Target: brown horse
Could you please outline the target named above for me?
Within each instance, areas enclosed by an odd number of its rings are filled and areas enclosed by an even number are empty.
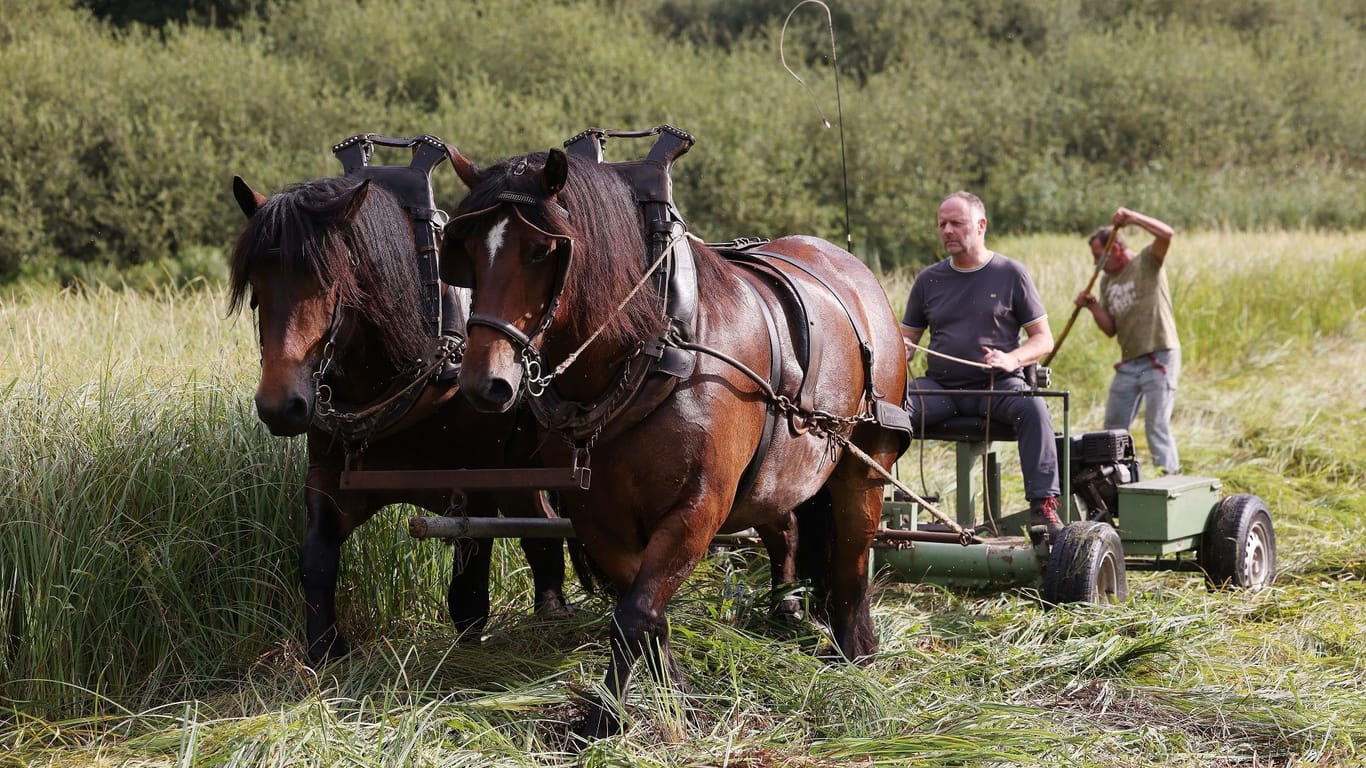
[[[904,448],[900,436],[879,424],[877,401],[899,402],[906,368],[898,327],[880,283],[856,257],[826,241],[802,236],[783,237],[761,250],[723,254],[675,233],[669,247],[686,280],[655,278],[646,224],[630,184],[606,165],[555,150],[512,158],[482,171],[454,150],[450,157],[469,192],[448,224],[442,255],[443,279],[475,288],[459,387],[484,412],[506,412],[526,396],[561,460],[591,466],[591,487],[565,494],[566,509],[584,548],[618,589],[605,687],[613,699],[594,703],[579,733],[591,738],[620,731],[619,706],[636,662],[644,655],[650,672],[681,683],[670,652],[666,605],[707,551],[714,534],[755,528],[768,546],[775,571],[812,580],[811,614],[829,625],[841,656],[854,661],[877,651],[877,642],[869,616],[867,558],[880,518],[883,480],[849,448],[852,444],[886,469]],[[665,286],[688,286],[680,305],[696,305],[687,323],[668,314]],[[796,575],[787,553],[796,544]]]
[[[359,491],[340,488],[341,473],[348,461],[363,461],[365,469],[439,469],[488,466],[525,460],[530,452],[516,444],[520,433],[532,438],[532,429],[518,430],[513,415],[481,415],[455,394],[454,382],[439,380],[444,355],[451,352],[424,323],[412,219],[392,194],[380,184],[342,177],[299,183],[267,199],[237,177],[233,193],[248,219],[232,253],[230,311],[237,311],[247,299],[258,314],[262,371],[255,402],[259,419],[277,436],[307,434],[308,462],[305,496],[309,522],[300,550],[301,579],[306,601],[308,657],[315,666],[345,654],[349,645],[337,628],[335,604],[340,549],[345,539],[385,505],[408,502],[440,514],[451,508],[451,491]],[[463,638],[476,641],[489,615],[490,540],[456,541],[455,566],[447,597],[450,614]],[[555,540],[523,540],[522,547],[532,568],[537,612],[563,612],[563,545]],[[467,514],[545,516],[550,513],[535,493],[502,496],[470,495]],[[407,400],[408,408],[378,407]]]

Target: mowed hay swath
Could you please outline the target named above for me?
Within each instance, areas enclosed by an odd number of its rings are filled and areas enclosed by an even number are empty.
[[[409,765],[564,764],[564,732],[605,659],[606,601],[580,596],[578,619],[550,625],[528,617],[522,575],[502,544],[489,637],[481,648],[457,648],[442,616],[443,546],[407,540],[399,525],[372,524],[358,534],[342,584],[356,655],[314,676],[299,664],[295,546],[300,517],[301,445],[268,437],[250,410],[257,361],[249,318],[225,318],[222,292],[208,288],[182,293],[19,293],[5,296],[0,311],[1,422],[0,617],[5,623],[2,737],[21,762],[93,762],[97,754],[153,764],[277,764],[329,758],[376,766],[401,753]],[[669,714],[678,702],[646,680],[626,703],[627,735],[593,747],[603,761],[643,764],[835,764],[867,758],[887,764],[1344,764],[1366,743],[1366,699],[1356,649],[1366,625],[1366,540],[1358,521],[1366,502],[1363,394],[1366,235],[1179,233],[1169,265],[1188,356],[1175,424],[1191,469],[1266,499],[1276,518],[1281,574],[1276,586],[1259,594],[1207,592],[1198,577],[1131,573],[1131,603],[1044,611],[1023,591],[973,595],[914,585],[881,585],[873,613],[883,650],[867,667],[827,666],[813,657],[821,636],[772,627],[765,617],[763,556],[708,561],[684,587],[672,610],[676,654],[694,685],[695,720]],[[991,240],[989,245],[1031,265],[1053,318],[1065,317],[1089,267],[1080,236]],[[1080,320],[1054,365],[1059,384],[1074,391],[1074,429],[1096,428],[1115,345]],[[900,305],[909,276],[887,275],[890,302]]]

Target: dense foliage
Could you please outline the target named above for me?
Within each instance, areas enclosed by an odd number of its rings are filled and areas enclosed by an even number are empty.
[[[264,190],[339,171],[329,147],[352,133],[434,134],[457,144],[480,163],[557,144],[585,127],[639,128],[668,121],[696,134],[700,144],[676,169],[676,195],[697,232],[708,239],[807,231],[844,242],[847,209],[856,251],[885,265],[925,261],[933,255],[933,208],[946,192],[969,187],[987,199],[995,232],[1087,231],[1118,203],[1151,211],[1181,227],[1366,227],[1366,89],[1343,85],[1366,81],[1366,9],[1351,0],[1102,0],[835,0],[832,5],[839,77],[831,66],[831,33],[817,4],[798,9],[780,52],[780,31],[792,0],[508,0],[498,3],[420,3],[415,0],[188,0],[160,5],[133,0],[0,0],[0,65],[9,76],[0,115],[10,134],[0,154],[0,278],[153,283],[215,273],[241,221],[228,190],[236,173]],[[438,198],[450,209],[461,190],[443,177]],[[811,91],[784,70],[783,57]]]

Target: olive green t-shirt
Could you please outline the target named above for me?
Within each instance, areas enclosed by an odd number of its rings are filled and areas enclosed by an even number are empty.
[[[1151,255],[1151,246],[1146,246],[1118,275],[1102,274],[1099,290],[1100,305],[1113,317],[1123,360],[1129,360],[1155,351],[1179,348],[1179,343],[1171,297],[1163,264]]]

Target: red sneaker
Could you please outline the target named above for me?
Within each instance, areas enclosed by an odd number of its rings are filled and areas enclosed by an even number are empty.
[[[1059,502],[1058,497],[1046,497],[1046,498],[1030,500],[1030,526],[1037,526],[1042,525],[1046,527],[1050,540],[1056,540],[1064,527],[1058,514]]]

